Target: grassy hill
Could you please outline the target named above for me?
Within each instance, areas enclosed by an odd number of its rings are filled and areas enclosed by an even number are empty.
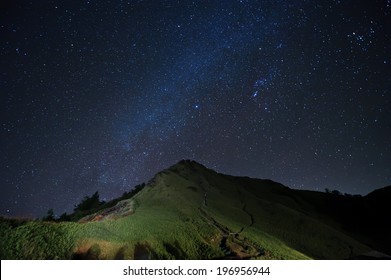
[[[387,216],[390,188],[379,190],[365,197],[355,197],[308,191],[294,190],[272,181],[230,176],[217,173],[193,161],[183,161],[159,173],[131,198],[118,199],[94,213],[90,213],[76,222],[49,222],[0,219],[0,259],[342,259],[357,258],[375,250],[390,254],[391,247],[387,237],[390,236],[390,222]]]

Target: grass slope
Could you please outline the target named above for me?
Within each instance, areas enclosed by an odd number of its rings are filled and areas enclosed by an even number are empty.
[[[238,258],[247,259],[348,259],[372,250],[357,239],[370,244],[370,238],[360,236],[349,228],[344,227],[344,219],[336,219],[325,206],[336,199],[332,195],[314,192],[299,192],[270,181],[235,177],[219,174],[194,162],[183,161],[156,175],[153,180],[132,198],[121,202],[131,215],[89,222],[52,222],[0,220],[0,259],[192,259]]]

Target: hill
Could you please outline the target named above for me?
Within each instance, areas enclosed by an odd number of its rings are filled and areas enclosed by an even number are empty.
[[[309,191],[294,190],[273,181],[231,176],[217,173],[196,162],[184,160],[159,173],[147,184],[130,198],[117,199],[94,213],[89,213],[77,222],[55,222],[25,221],[4,219],[0,220],[0,259],[338,259],[387,258],[391,254],[390,235],[390,219],[386,218],[389,211],[390,187],[375,191],[364,197],[347,196]]]

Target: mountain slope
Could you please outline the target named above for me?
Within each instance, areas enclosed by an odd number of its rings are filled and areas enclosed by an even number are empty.
[[[141,259],[201,259],[228,258],[299,259],[343,259],[356,258],[376,249],[388,253],[390,252],[386,241],[388,232],[384,230],[389,222],[382,218],[384,209],[377,205],[378,195],[374,194],[363,197],[347,197],[317,192],[293,190],[272,181],[230,176],[217,173],[193,161],[183,161],[159,173],[139,192],[132,198],[118,202],[115,206],[98,212],[84,218],[78,223],[69,222],[55,223],[29,222],[15,225],[15,221],[0,220],[0,232],[3,237],[0,242],[0,258],[36,258]],[[359,215],[379,217],[374,221],[360,220]],[[368,226],[376,227],[376,232],[371,231]]]

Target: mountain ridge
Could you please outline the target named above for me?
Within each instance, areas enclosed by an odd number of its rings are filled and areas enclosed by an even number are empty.
[[[143,258],[152,259],[289,259],[350,259],[372,257],[387,258],[391,251],[391,245],[388,239],[390,226],[385,210],[388,206],[375,202],[387,200],[388,188],[363,197],[344,196],[335,194],[293,189],[271,180],[232,176],[219,173],[197,162],[189,160],[182,160],[156,174],[150,181],[131,196],[112,203],[111,207],[104,208],[82,218],[77,222],[30,222],[15,227],[4,221],[0,221],[0,232],[6,237],[0,241],[0,255],[3,258],[39,258],[136,259]],[[67,240],[67,245],[57,246],[60,240]],[[12,248],[12,242],[19,244],[18,249]],[[21,244],[28,246],[29,250],[22,250]],[[373,250],[383,252],[372,254]]]

